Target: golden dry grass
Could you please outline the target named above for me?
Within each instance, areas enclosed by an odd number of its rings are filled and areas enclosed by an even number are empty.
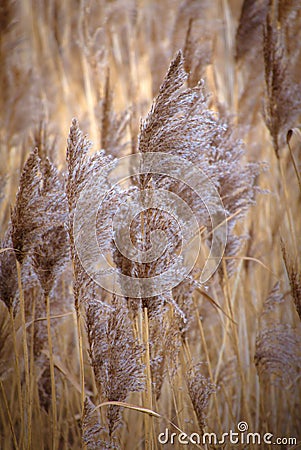
[[[298,1],[199,0],[77,1],[7,0],[0,5],[1,23],[0,48],[0,228],[2,241],[0,278],[0,449],[43,449],[111,448],[138,449],[182,448],[178,441],[164,445],[158,441],[158,435],[168,429],[170,433],[215,433],[220,437],[231,430],[236,431],[238,422],[247,421],[250,432],[297,439],[279,444],[200,444],[199,448],[254,449],[301,448],[301,340],[300,179],[301,47],[301,10]],[[99,305],[91,300],[88,308],[77,303],[86,280],[71,249],[75,279],[83,282],[74,293],[72,286],[72,265],[69,259],[63,270],[53,264],[51,287],[48,291],[26,262],[16,259],[10,248],[25,251],[10,239],[10,216],[15,204],[22,168],[30,152],[37,146],[47,207],[25,201],[35,195],[29,188],[23,195],[26,206],[18,216],[19,234],[25,230],[23,223],[36,210],[33,227],[42,210],[54,227],[60,213],[46,180],[63,193],[65,183],[44,167],[46,155],[66,175],[66,143],[72,118],[77,117],[81,128],[94,143],[93,151],[102,148],[118,157],[136,152],[140,118],[147,115],[172,60],[179,49],[183,50],[186,70],[191,73],[185,86],[191,87],[204,77],[206,92],[210,93],[209,107],[227,122],[233,121],[233,139],[244,139],[246,152],[241,162],[267,162],[267,169],[256,176],[256,183],[261,189],[245,217],[236,223],[234,232],[249,236],[238,251],[223,258],[220,273],[200,289],[192,289],[187,285],[177,298],[180,306],[189,317],[189,328],[184,332],[176,308],[170,303],[153,311],[146,301],[138,311],[102,292],[101,300],[120,309],[117,315],[104,307],[102,315],[96,323]],[[107,355],[108,360],[115,357],[113,386],[107,387],[97,355]],[[119,355],[139,367],[134,381],[117,361]],[[121,399],[107,397],[108,389],[121,388],[123,384],[127,394]],[[69,252],[62,229],[55,239]],[[93,357],[91,341],[101,345]],[[36,236],[28,234],[28,249]],[[243,196],[253,188],[245,184]],[[60,203],[70,201],[70,197],[60,197]],[[131,353],[122,343],[129,343]],[[196,448],[191,442],[186,448]]]

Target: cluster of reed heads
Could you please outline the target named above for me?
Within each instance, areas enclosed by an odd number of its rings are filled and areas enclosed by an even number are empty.
[[[222,435],[244,420],[252,433],[271,433],[276,437],[295,437],[294,443],[285,440],[281,448],[298,448],[301,444],[301,261],[300,257],[301,143],[300,123],[301,107],[301,6],[299,0],[170,0],[149,2],[92,0],[54,2],[5,0],[1,6],[0,191],[0,449],[159,449],[158,435],[163,431]],[[98,243],[117,273],[140,279],[157,276],[171,267],[176,256],[185,257],[180,227],[175,218],[158,207],[136,215],[128,231],[132,244],[142,252],[149,251],[153,231],[164,230],[168,244],[158,259],[145,263],[130,259],[115,246],[112,221],[119,208],[129,202],[133,192],[166,189],[178,196],[193,210],[202,235],[202,250],[192,271],[176,286],[155,296],[136,298],[111,294],[94,281],[83,268],[77,250],[73,224],[80,195],[107,166],[126,154],[161,152],[188,160],[212,181],[223,203],[228,229],[227,243],[219,268],[204,286],[199,280],[212,239],[212,224],[204,201],[184,183],[161,174],[133,176],[128,184],[110,187],[98,211],[95,226]],[[216,442],[192,444],[188,448],[221,448]],[[165,448],[181,448],[176,441]],[[264,448],[254,441],[248,448]],[[82,129],[93,139],[93,147]]]

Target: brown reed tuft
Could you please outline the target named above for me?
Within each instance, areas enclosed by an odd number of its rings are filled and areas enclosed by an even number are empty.
[[[282,293],[280,291],[280,284],[278,281],[272,288],[264,302],[263,313],[264,315],[268,315],[269,313],[273,312],[278,305],[284,302],[284,297]]]
[[[41,221],[43,221],[43,215],[41,218],[37,212],[39,208],[39,189],[41,181],[40,162],[37,148],[29,155],[21,175],[19,187],[16,198],[16,203],[11,215],[12,231],[12,241],[18,263],[22,264],[32,245],[34,239],[34,235],[41,226]]]
[[[251,205],[254,204],[256,191],[255,180],[260,171],[260,165],[256,163],[243,163],[244,147],[242,142],[235,137],[235,132],[230,125],[208,108],[206,96],[202,82],[190,89],[182,90],[188,75],[184,70],[184,60],[180,51],[172,62],[158,94],[147,117],[142,123],[139,138],[139,152],[165,152],[185,158],[202,170],[215,185],[219,193],[228,217],[232,217],[228,222],[228,240],[225,255],[232,257],[237,254],[244,237],[234,233],[234,227],[246,214]],[[201,225],[209,227],[207,212],[203,202],[188,189],[169,181],[168,188],[180,195],[197,213],[198,219]],[[166,185],[166,178],[163,182],[159,178],[156,182],[156,186]],[[228,266],[230,273],[234,266],[233,260]]]
[[[76,119],[73,119],[68,139],[66,156],[68,169],[68,173],[66,185],[66,192],[68,201],[69,211],[68,231],[69,235],[74,274],[74,285],[73,287],[75,299],[75,306],[78,307],[85,294],[86,288],[90,281],[79,260],[75,246],[73,231],[73,221],[77,202],[82,191],[86,186],[89,180],[104,166],[111,160],[103,151],[97,152],[90,156],[88,154],[91,144],[86,137],[83,136]]]
[[[268,12],[264,29],[264,40],[263,44],[264,56],[265,80],[265,89],[266,91],[264,109],[264,118],[271,135],[276,156],[279,158],[279,151],[284,144],[287,131],[293,126],[300,112],[301,104],[301,99],[300,88],[295,82],[293,77],[294,73],[294,68],[290,66],[290,59],[291,57],[288,37],[285,32],[290,23],[285,23],[283,12],[280,5],[284,2],[275,2],[271,0],[269,6],[269,12]],[[294,7],[291,11],[295,11]]]
[[[11,230],[10,225],[1,243],[0,264],[0,299],[4,302],[6,306],[9,310],[14,308],[14,302],[16,293],[18,289],[18,285],[16,265],[16,259],[14,251],[12,247]]]
[[[101,143],[101,148],[105,150],[109,154],[116,157],[121,156],[126,144],[125,142],[122,143],[130,117],[127,111],[118,115],[115,112],[113,106],[113,92],[110,83],[110,74],[108,69],[105,81],[104,94],[103,98],[100,101],[100,111],[101,125],[100,129]]]
[[[192,368],[188,371],[186,380],[189,394],[192,404],[198,420],[198,424],[201,431],[203,433],[205,429],[206,425],[207,413],[210,397],[210,396],[216,392],[216,386],[207,378],[202,374],[202,364],[198,364]]]
[[[106,401],[125,401],[130,392],[136,392],[142,390],[144,385],[144,369],[141,363],[142,353],[142,349],[133,335],[129,314],[126,306],[122,298],[114,297],[112,303],[112,309],[104,310],[103,305],[97,301],[97,298],[89,300],[86,309],[87,320],[86,323],[87,327],[91,362],[93,368],[100,397]],[[110,438],[121,421],[120,408],[116,406],[108,406],[107,411],[107,427]]]
[[[301,367],[301,358],[300,349],[301,339],[297,330],[286,324],[275,324],[274,326],[261,330],[257,336],[256,341],[255,364],[259,375],[266,376],[270,378],[272,382],[279,383],[286,385],[297,382]]]
[[[94,411],[95,407],[89,398],[86,398],[82,425],[83,433],[83,441],[86,446],[88,450],[107,449],[113,449],[117,450],[121,448],[116,440],[109,439],[106,435],[105,428],[100,424],[99,420],[98,411]]]
[[[263,43],[262,30],[263,25],[265,22],[268,10],[269,0],[244,0],[241,11],[238,28],[236,34],[236,59],[241,60],[248,52],[252,52],[255,46],[257,51],[261,48]]]
[[[67,221],[67,200],[56,168],[47,157],[45,161],[42,165],[42,185],[40,191],[40,197],[43,204],[44,211],[40,213],[49,218],[49,225],[45,226],[34,247],[31,259],[34,268],[45,295],[49,294],[58,275],[63,271],[64,267],[68,260],[69,256],[68,237],[65,225]]]

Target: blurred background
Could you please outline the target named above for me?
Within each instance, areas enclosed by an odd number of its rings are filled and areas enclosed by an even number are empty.
[[[183,52],[189,88],[204,79],[210,109],[233,125],[235,137],[245,142],[243,161],[266,163],[266,170],[255,179],[261,191],[246,218],[237,225],[237,230],[247,236],[244,246],[235,256],[236,268],[228,279],[214,282],[207,292],[227,313],[221,312],[202,294],[194,294],[194,319],[179,351],[179,370],[165,371],[163,387],[154,404],[154,409],[191,432],[200,429],[197,405],[205,402],[207,430],[227,431],[241,420],[247,420],[251,431],[268,431],[279,436],[296,436],[298,445],[284,444],[278,448],[299,448],[301,437],[300,413],[301,383],[300,324],[301,299],[300,232],[300,170],[301,148],[300,130],[301,102],[301,7],[299,1],[253,0],[53,0],[1,0],[0,9],[0,237],[4,236],[15,200],[22,168],[30,151],[38,146],[40,155],[48,156],[62,172],[66,171],[66,145],[72,118],[76,117],[83,131],[93,143],[93,151],[101,149],[117,157],[136,152],[141,118],[146,117],[172,60],[180,48]],[[67,365],[55,366],[62,380],[59,448],[81,448],[77,352],[75,351],[74,318],[68,317],[58,327],[56,333],[56,351]],[[9,316],[4,304],[0,300],[0,356],[2,360],[0,432],[0,445],[3,450],[16,447],[11,428],[19,429],[15,405],[16,382],[11,354],[13,348]],[[126,410],[122,428],[117,432],[120,449],[161,448],[155,438],[167,423],[162,419],[154,424],[152,444],[145,445],[142,413]],[[56,314],[72,313],[71,269],[58,283],[53,307]],[[36,423],[45,424],[32,448],[49,448],[50,412],[39,410],[38,403],[34,406]],[[202,391],[202,377],[204,373],[217,388],[216,393],[207,402],[197,394],[212,395],[210,389]],[[87,391],[95,393],[95,381],[86,354]],[[165,346],[172,335],[164,329]],[[200,363],[197,369],[186,378],[189,369]],[[141,404],[138,394],[131,401]],[[276,448],[255,446],[249,448]]]

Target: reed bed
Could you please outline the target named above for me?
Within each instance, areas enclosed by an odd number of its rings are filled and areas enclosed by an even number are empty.
[[[301,9],[299,0],[153,0],[76,1],[3,0],[0,6],[0,241],[0,449],[135,449],[158,450],[162,448],[243,449],[301,449],[301,260],[300,256],[301,148]],[[182,159],[205,174],[222,202],[228,238],[218,268],[208,280],[202,282],[202,272],[215,231],[208,210],[212,195],[204,189],[201,199],[184,181],[159,173],[132,174],[125,184],[109,185],[110,172],[122,157],[152,154],[165,154],[172,162]],[[183,275],[173,263],[189,257],[193,247],[184,248],[180,222],[161,208],[152,206],[133,216],[128,232],[127,249],[141,256],[132,258],[117,246],[112,224],[118,212],[120,240],[130,202],[149,205],[164,188],[191,208],[201,236],[201,248],[192,270]],[[84,240],[87,211],[79,208],[84,195],[94,202],[108,185],[107,191],[94,219],[97,244],[107,256],[116,273],[121,292],[106,289],[87,271],[77,247],[79,236]],[[181,280],[167,289],[158,290],[155,282],[146,291],[142,281],[169,271],[171,279]],[[164,232],[166,245],[158,258],[143,260],[142,255],[150,253],[158,229]],[[141,280],[139,295],[129,291],[125,281],[129,279]]]

